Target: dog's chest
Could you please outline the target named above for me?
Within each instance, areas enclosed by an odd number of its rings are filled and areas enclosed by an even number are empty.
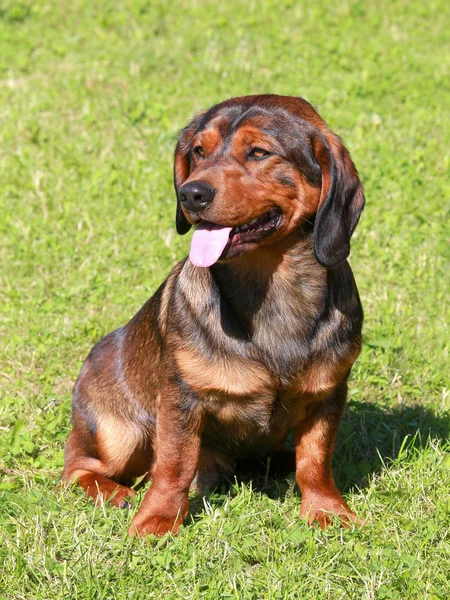
[[[267,412],[273,412],[273,399],[278,396],[286,399],[292,396],[319,395],[332,391],[346,365],[346,360],[335,361],[323,354],[315,360],[311,360],[311,353],[299,343],[297,352],[286,345],[284,353],[280,347],[280,353],[274,353],[259,360],[230,355],[221,356],[213,355],[206,357],[193,349],[187,347],[176,350],[175,358],[178,369],[184,380],[199,396],[213,396],[227,405],[233,403],[240,407],[243,403],[243,399],[252,399]]]
[[[275,443],[305,417],[309,404],[323,400],[333,389],[348,368],[346,336],[339,336],[339,343],[335,339],[335,332],[343,327],[342,316],[337,312],[332,321],[318,320],[324,305],[324,278],[290,278],[292,269],[271,281],[265,294],[260,291],[256,295],[240,281],[240,288],[233,287],[233,302],[225,300],[212,279],[197,281],[198,273],[194,272],[189,280],[183,278],[179,283],[184,295],[177,301],[183,313],[192,316],[182,322],[182,328],[176,334],[178,342],[174,357],[179,372],[183,379],[202,401],[209,415],[209,432],[215,439],[258,440],[266,439]],[[203,294],[193,293],[202,283]],[[196,299],[191,301],[187,304],[187,297]]]
[[[177,364],[183,378],[199,398],[207,415],[204,437],[206,444],[230,454],[245,454],[266,453],[278,447],[289,432],[304,420],[312,406],[330,395],[349,367],[346,360],[335,361],[324,352],[312,358],[300,345],[300,354],[291,351],[289,356],[284,358],[284,364],[297,361],[305,366],[292,371],[285,368],[277,372],[266,363],[249,358],[245,359],[228,354],[223,356],[215,354],[208,358],[193,350],[178,350],[176,354]],[[272,358],[272,363],[276,365],[276,358]]]
[[[207,417],[203,439],[206,444],[230,454],[243,455],[247,453],[251,455],[264,454],[280,446],[288,433],[293,428],[304,419],[311,403],[318,400],[309,394],[300,396],[290,393],[266,389],[257,395],[236,397],[212,392],[204,396],[203,400],[207,409]]]

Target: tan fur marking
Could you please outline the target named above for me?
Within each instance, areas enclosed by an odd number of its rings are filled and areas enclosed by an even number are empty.
[[[122,474],[133,452],[144,440],[144,431],[135,426],[129,422],[124,422],[110,415],[101,415],[98,421],[97,443],[101,460],[105,466],[109,476]]]
[[[245,402],[227,401],[222,400],[217,408],[217,418],[222,421],[228,423],[236,423],[237,427],[244,427],[249,422],[257,422],[261,425],[267,425],[270,418],[271,403],[265,398],[260,401],[252,399],[250,402],[246,397]]]
[[[336,385],[342,375],[342,368],[327,364],[316,364],[300,376],[295,384],[297,390],[302,393],[318,394],[331,391]]]
[[[272,383],[268,372],[257,364],[235,358],[207,360],[191,349],[184,348],[176,350],[175,355],[177,364],[184,379],[194,390],[204,392],[214,390],[235,395],[250,395],[263,392],[267,393],[267,389]]]
[[[305,393],[318,395],[331,392],[340,381],[344,378],[346,373],[356,359],[356,356],[351,356],[344,362],[337,364],[321,362],[317,362],[310,368],[299,376],[295,381],[292,388],[301,393]]]
[[[207,156],[213,153],[216,148],[223,142],[222,137],[219,130],[219,124],[226,124],[226,119],[221,119],[216,123],[214,123],[214,126],[210,127],[194,137],[191,143],[191,147],[202,146]]]
[[[90,475],[93,473],[92,472],[85,469],[77,469],[75,470],[70,472],[70,473],[67,478],[68,483],[69,482],[74,482],[76,481],[85,475]]]

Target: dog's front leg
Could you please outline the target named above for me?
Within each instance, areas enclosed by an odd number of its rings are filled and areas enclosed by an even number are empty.
[[[332,459],[337,433],[345,406],[347,391],[347,385],[345,381],[337,386],[333,395],[324,402],[312,406],[307,417],[297,427],[294,432],[296,447],[296,479],[302,493],[301,516],[311,524],[316,520],[323,530],[334,516],[338,516],[345,527],[349,522],[363,523],[360,519],[351,511],[335,484],[332,472]]]
[[[162,398],[158,405],[156,435],[156,458],[152,474],[152,486],[145,496],[141,506],[134,518],[129,531],[130,535],[144,536],[150,534],[160,537],[169,531],[176,533],[188,513],[189,503],[189,488],[197,471],[203,426],[203,419],[195,399],[187,406],[183,393],[176,389],[172,390]]]

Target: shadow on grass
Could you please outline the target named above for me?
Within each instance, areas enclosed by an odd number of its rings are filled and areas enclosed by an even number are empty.
[[[447,440],[450,432],[450,413],[438,415],[432,410],[421,406],[414,407],[400,406],[393,408],[387,408],[367,402],[350,401],[348,405],[339,431],[333,463],[333,471],[338,488],[344,493],[356,487],[362,490],[367,484],[371,475],[380,471],[384,465],[388,465],[397,457],[406,435],[416,447],[423,447],[431,440]],[[263,493],[272,498],[284,498],[288,490],[292,489],[293,472],[294,468],[293,453],[290,458],[286,455],[286,465],[280,465],[285,472],[281,475],[275,474],[266,460],[255,460],[239,463],[234,475],[236,479],[223,484],[221,488],[208,495],[209,501],[217,505],[222,504],[234,486],[243,483],[252,485],[253,490]],[[193,501],[191,515],[202,509],[202,499],[198,498]],[[295,493],[299,495],[299,490],[295,485]]]
[[[399,451],[407,435],[415,447],[423,447],[431,440],[446,440],[450,432],[450,412],[437,415],[435,411],[422,406],[400,406],[387,408],[367,402],[352,401],[348,404],[338,436],[333,465],[336,482],[343,493],[355,486],[362,488],[366,485],[369,476],[380,471],[384,463],[388,465],[398,456]]]

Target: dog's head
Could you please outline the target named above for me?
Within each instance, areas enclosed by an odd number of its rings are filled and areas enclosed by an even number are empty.
[[[333,134],[311,105],[301,98],[270,95],[261,95],[230,99],[197,116],[181,133],[175,152],[174,178],[177,197],[176,227],[179,233],[184,234],[195,224],[190,256],[192,261],[199,266],[209,266],[220,259],[228,259],[268,244],[274,244],[308,222],[314,221],[314,249],[316,258],[321,265],[331,268],[345,259],[350,252],[350,240],[364,206],[364,194],[356,169],[340,138]]]

